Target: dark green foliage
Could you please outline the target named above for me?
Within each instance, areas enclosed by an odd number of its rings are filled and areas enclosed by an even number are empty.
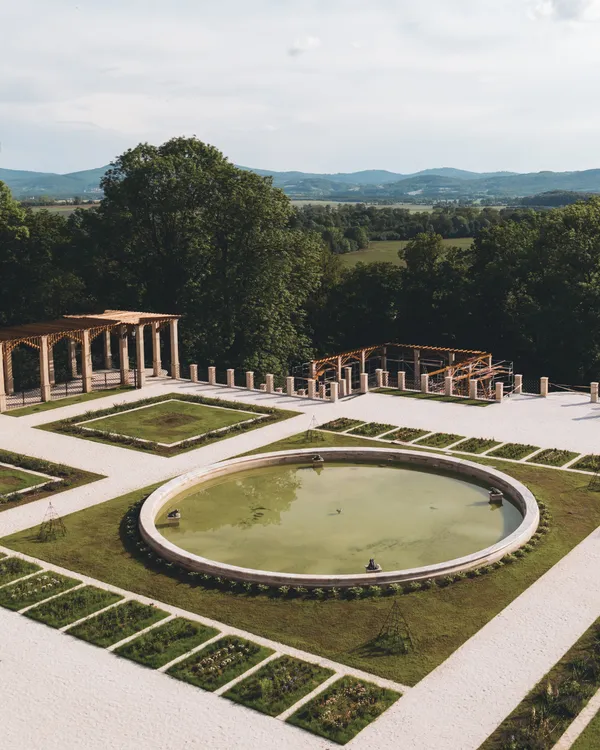
[[[344,677],[336,682],[328,689],[311,700],[288,719],[290,723],[332,740],[341,744],[345,744],[382,713],[399,698],[400,694],[351,677]]]
[[[133,600],[103,612],[68,630],[69,634],[99,646],[107,647],[139,631],[168,616],[168,613],[151,605],[145,605]]]
[[[195,622],[181,618],[177,618],[160,626],[116,649],[115,653],[149,667],[158,668],[168,663],[216,635],[218,631]]]
[[[26,616],[56,628],[60,628],[76,621],[121,599],[121,596],[108,591],[91,586],[86,587],[64,594],[50,601],[43,603],[27,612]]]
[[[370,437],[375,437],[393,429],[394,425],[379,423],[367,423],[350,430],[349,434]]]
[[[416,441],[419,446],[424,445],[437,448],[444,448],[460,440],[462,436],[458,435],[443,433],[434,433],[434,434]]]
[[[14,557],[10,557],[0,560],[0,587],[13,581],[40,570],[40,566],[22,559]]]
[[[47,571],[0,589],[0,606],[16,611],[61,593],[79,584],[78,580],[66,577],[51,571]]]
[[[506,443],[506,444],[490,452],[489,456],[518,460],[522,459],[540,448],[534,446],[525,444],[513,443]]]
[[[227,698],[272,716],[277,716],[290,707],[335,673],[331,670],[287,656],[284,656],[267,664],[248,678],[238,683],[225,694]]]

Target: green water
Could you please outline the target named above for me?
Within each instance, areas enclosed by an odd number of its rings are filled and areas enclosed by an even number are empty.
[[[416,470],[361,464],[327,464],[320,468],[292,465],[253,469],[206,483],[198,490],[190,490],[174,499],[156,519],[158,529],[167,539],[188,551],[213,560],[238,566],[289,573],[326,574],[362,573],[370,557],[388,571],[434,564],[475,552],[499,541],[517,528],[522,519],[520,512],[506,500],[501,508],[489,506],[487,490],[474,484],[443,475]],[[166,522],[166,513],[174,508],[182,511],[179,523]]]

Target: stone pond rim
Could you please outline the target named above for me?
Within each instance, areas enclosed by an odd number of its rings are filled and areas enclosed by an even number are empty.
[[[284,585],[322,588],[379,585],[409,582],[455,574],[495,562],[526,544],[536,531],[540,520],[539,509],[534,496],[526,486],[501,471],[466,460],[446,455],[397,449],[379,448],[320,448],[272,452],[231,459],[194,470],[171,480],[153,492],[143,503],[139,518],[139,529],[142,538],[158,556],[187,570],[222,577],[226,579],[278,587]],[[183,491],[212,479],[259,467],[301,463],[312,464],[315,455],[323,456],[325,462],[344,462],[378,464],[384,462],[416,469],[447,472],[457,478],[468,478],[500,490],[522,512],[523,518],[517,529],[495,544],[472,554],[437,564],[416,568],[375,573],[322,575],[282,573],[234,566],[208,559],[186,551],[166,539],[156,528],[155,520],[162,508]]]

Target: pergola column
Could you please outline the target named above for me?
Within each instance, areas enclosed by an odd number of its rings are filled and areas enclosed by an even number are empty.
[[[381,361],[381,368],[383,371],[387,371],[387,347],[383,347]]]
[[[41,399],[44,403],[51,400],[51,389],[49,367],[49,349],[48,336],[40,336],[40,348],[39,352],[40,360],[40,377]]]
[[[364,350],[363,349],[360,353],[360,373],[365,373],[366,365],[366,354]]]
[[[418,384],[420,377],[421,372],[420,371],[420,349],[414,349],[413,353],[413,357],[414,379],[416,384]]]
[[[111,346],[111,333],[108,328],[104,333],[104,365],[106,370],[110,370],[113,366],[113,362]]]
[[[84,393],[88,393],[92,391],[92,362],[91,353],[90,330],[82,330],[82,352],[81,356],[82,370],[82,384]]]
[[[346,384],[345,389],[347,395],[351,395],[352,391],[352,366],[348,366],[344,368],[345,372],[345,378]]]
[[[170,334],[171,356],[171,378],[180,379],[180,364],[179,359],[178,336],[178,319],[172,319],[170,322]]]
[[[5,388],[7,395],[12,395],[14,392],[14,382],[12,360],[12,349],[9,349],[5,344],[3,353],[4,373],[4,381],[6,386]]]
[[[161,374],[162,365],[161,360],[160,337],[160,326],[158,322],[152,322],[151,326],[152,336],[153,373],[153,377],[159,377]]]
[[[140,324],[135,327],[136,353],[137,385],[138,388],[142,388],[144,384],[145,374],[145,361],[144,338],[144,324]]]
[[[5,347],[3,343],[4,342],[0,342],[0,413],[5,412],[7,407],[6,398],[5,382],[4,365],[4,359]]]
[[[119,342],[120,364],[120,379],[121,385],[129,385],[129,359],[128,336],[127,328],[124,324],[119,327]]]
[[[49,345],[48,349],[49,371],[49,379],[51,385],[55,385],[55,376],[54,355],[53,346]]]
[[[336,361],[337,375],[337,379],[338,381],[342,379],[342,357],[338,356]]]
[[[78,372],[76,350],[76,341],[72,339],[68,339],[68,352],[72,379],[78,377]]]

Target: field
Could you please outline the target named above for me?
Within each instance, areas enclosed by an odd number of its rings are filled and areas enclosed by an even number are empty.
[[[75,210],[79,208],[87,210],[98,205],[99,204],[85,204],[80,206],[70,205],[62,205],[40,206],[32,207],[32,211],[36,212],[42,210],[47,210],[53,213],[57,213],[65,217],[65,218],[72,214]]]
[[[367,205],[382,209],[384,208],[405,209],[411,212],[429,212],[433,211],[433,205],[431,204],[397,203],[389,204],[375,203],[371,203],[364,201],[336,201],[305,199],[295,199],[290,202],[295,206],[300,207],[308,205],[327,205],[331,206],[346,205]]]
[[[398,256],[398,250],[406,245],[407,241],[399,241],[371,241],[368,249],[339,255],[339,257],[344,267],[353,267],[360,262],[368,263],[381,262],[389,262],[395,265],[404,265]],[[456,239],[443,239],[443,245],[450,246],[469,247],[472,243],[472,238],[458,238]]]

